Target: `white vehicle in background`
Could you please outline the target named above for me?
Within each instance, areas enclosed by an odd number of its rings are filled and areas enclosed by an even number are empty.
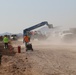
[[[12,34],[10,37],[11,40],[17,40],[18,38],[19,37],[15,34]]]
[[[61,33],[60,35],[61,41],[66,42],[75,42],[76,38],[76,34],[75,34],[71,32],[67,33],[68,32],[64,33]]]

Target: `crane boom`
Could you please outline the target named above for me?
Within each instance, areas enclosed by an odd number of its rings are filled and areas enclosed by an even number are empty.
[[[53,28],[53,25],[52,24],[48,24],[48,23],[49,22],[46,21],[42,22],[33,26],[30,27],[23,30],[23,35],[26,35],[28,31],[29,33],[30,31],[40,27],[46,25],[50,28]]]

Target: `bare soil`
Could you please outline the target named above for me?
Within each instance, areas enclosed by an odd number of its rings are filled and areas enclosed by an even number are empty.
[[[2,63],[0,67],[0,75],[76,75],[76,45],[74,44],[68,44],[54,43],[50,43],[52,44],[48,43],[51,41],[47,42],[42,42],[36,41],[32,42],[33,47],[34,51],[29,50],[29,51],[26,52],[25,47],[22,41],[15,41],[17,42],[13,42],[13,46],[15,47],[14,52],[15,50],[16,54],[12,56],[4,55],[2,57]],[[18,53],[17,50],[17,46],[20,45],[21,47],[21,53]]]

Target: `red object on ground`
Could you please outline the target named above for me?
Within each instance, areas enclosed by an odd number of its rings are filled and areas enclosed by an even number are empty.
[[[18,46],[18,53],[21,53],[21,46]]]
[[[8,46],[11,52],[13,49],[14,49],[12,45],[9,44]]]

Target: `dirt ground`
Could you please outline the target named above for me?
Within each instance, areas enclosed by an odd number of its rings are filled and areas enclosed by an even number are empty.
[[[57,42],[53,43],[50,43],[50,41],[44,42],[35,41],[33,42],[32,43],[34,51],[30,51],[30,50],[26,52],[25,49],[25,47],[22,41],[20,39],[19,41],[13,42],[13,46],[15,47],[14,51],[15,49],[16,54],[12,56],[11,54],[11,56],[5,55],[2,56],[2,63],[0,67],[0,75],[76,75],[76,45],[74,44],[69,44],[55,43]],[[18,53],[17,50],[17,46],[21,45],[19,46],[21,46],[21,53]]]

